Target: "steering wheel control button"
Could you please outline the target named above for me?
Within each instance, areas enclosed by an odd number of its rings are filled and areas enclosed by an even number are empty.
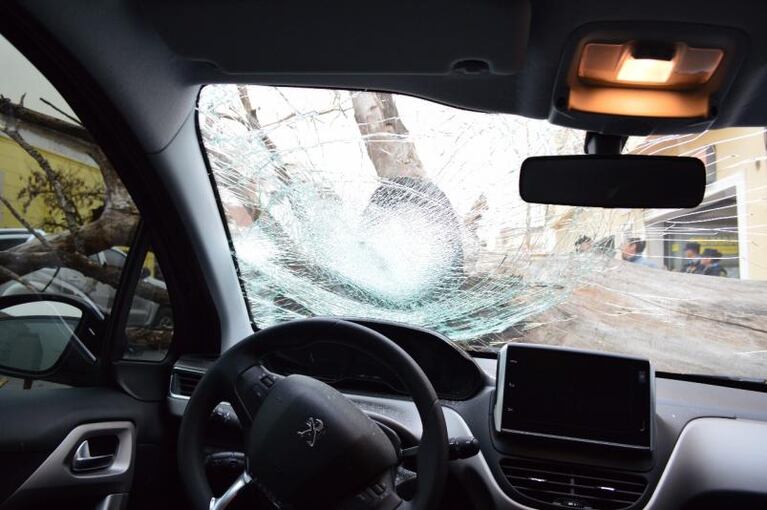
[[[260,365],[255,365],[241,373],[237,381],[237,393],[240,401],[246,409],[251,419],[254,419],[264,400],[276,383],[277,377],[267,371]]]
[[[214,410],[211,415],[211,423],[222,425],[227,427],[240,428],[241,425],[237,416],[231,408],[230,404],[226,403],[220,403]]]
[[[448,440],[448,456],[449,460],[466,459],[475,456],[479,451],[479,442],[476,438],[470,437],[453,437]]]

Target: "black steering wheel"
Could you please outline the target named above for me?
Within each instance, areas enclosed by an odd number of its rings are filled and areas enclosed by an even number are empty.
[[[200,510],[225,508],[242,488],[252,483],[269,499],[281,508],[330,508],[355,510],[432,509],[439,504],[446,478],[448,456],[446,427],[441,406],[432,385],[416,362],[396,344],[376,331],[348,321],[314,318],[285,323],[262,330],[246,338],[225,352],[209,369],[198,385],[188,403],[182,420],[178,442],[178,460],[180,473],[194,508]],[[396,493],[394,475],[401,454],[383,430],[341,393],[319,380],[301,375],[279,376],[268,371],[260,363],[263,356],[275,350],[306,345],[318,341],[337,343],[361,350],[376,358],[397,374],[412,396],[423,424],[423,433],[417,451],[417,488],[413,499],[403,500]],[[214,499],[205,474],[203,433],[212,411],[222,401],[230,402],[242,425],[245,441],[246,470],[223,495]]]

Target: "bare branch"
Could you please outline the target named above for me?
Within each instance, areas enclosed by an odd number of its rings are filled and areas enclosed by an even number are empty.
[[[114,209],[131,214],[137,214],[138,212],[133,201],[114,168],[109,160],[100,148],[96,146],[93,150],[88,152],[89,156],[95,161],[101,172],[105,188],[104,199],[104,206],[105,210]]]
[[[0,200],[11,213],[14,218],[32,235],[47,249],[52,249],[51,245],[48,242],[38,231],[31,226],[8,200],[4,196],[0,195]]]
[[[343,108],[339,105],[334,106],[334,107],[322,110],[315,110],[301,113],[301,116],[312,117],[317,117],[333,113],[343,113],[349,110]],[[280,125],[300,115],[295,111],[275,121],[262,125],[262,129]]]
[[[64,214],[68,232],[44,236],[39,234],[6,197],[0,197],[0,201],[10,210],[12,214],[35,238],[9,250],[0,252],[0,284],[13,279],[32,291],[37,291],[21,275],[27,275],[40,269],[63,267],[79,272],[86,277],[117,288],[120,282],[121,270],[114,267],[102,266],[86,257],[116,246],[130,245],[139,219],[139,214],[131,198],[108,159],[81,125],[76,125],[27,109],[21,104],[14,104],[0,96],[0,113],[5,121],[0,130],[5,133],[30,156],[35,160],[52,188],[55,202]],[[20,120],[28,123],[31,129],[43,129],[45,136],[75,145],[81,151],[88,154],[98,166],[104,183],[103,208],[98,218],[81,226],[82,219],[73,199],[60,181],[60,173],[53,168],[42,153],[26,141],[19,131]],[[137,286],[136,295],[158,303],[167,303],[169,299],[165,288],[142,281]]]
[[[113,246],[128,245],[139,215],[134,203],[109,160],[84,128],[41,113],[30,110],[22,105],[15,104],[6,98],[0,97],[0,112],[6,120],[3,130],[18,131],[19,121],[24,122],[35,128],[41,128],[46,130],[45,136],[59,136],[63,142],[79,144],[81,150],[89,155],[99,168],[105,188],[103,194],[103,211],[98,219],[81,227],[80,213],[75,209],[77,227],[72,231],[71,216],[65,217],[68,233],[49,235],[45,239],[57,250],[79,251],[87,255],[98,252]],[[50,166],[42,155],[35,149],[27,144],[26,152],[38,156],[42,161],[41,168],[45,173],[46,180],[50,180]],[[38,251],[44,247],[39,238],[13,249],[20,251]],[[55,204],[61,204],[60,196],[55,194]],[[55,185],[59,180],[54,178],[51,184],[55,191]],[[66,197],[69,203],[74,208],[72,197]]]
[[[38,293],[38,289],[37,289],[28,282],[24,280],[21,276],[14,272],[0,265],[0,279],[9,280],[13,280],[21,284],[27,289],[33,293]]]
[[[88,131],[80,125],[76,125],[58,118],[28,109],[21,104],[15,104],[8,99],[0,95],[0,111],[11,118],[30,125],[46,129],[52,131],[73,141],[83,144],[87,146],[96,147],[97,145]]]
[[[252,107],[246,86],[240,85],[238,89],[241,102],[246,114],[248,124],[251,130],[255,131],[266,148],[272,153],[278,153],[277,146],[268,134],[264,132],[257,115],[257,111]],[[275,171],[282,182],[287,183],[291,181],[287,171],[283,165],[275,165]]]
[[[70,197],[66,195],[56,173],[46,158],[34,147],[25,140],[18,130],[17,121],[10,121],[5,126],[0,127],[0,131],[4,133],[20,147],[31,157],[32,157],[45,174],[51,185],[56,197],[57,202],[63,213],[69,230],[75,237],[75,244],[76,248],[80,249],[79,242],[75,236],[80,226],[79,215],[75,206]]]
[[[80,126],[83,126],[79,119],[75,118],[45,99],[41,97],[40,101],[47,105],[68,119]]]

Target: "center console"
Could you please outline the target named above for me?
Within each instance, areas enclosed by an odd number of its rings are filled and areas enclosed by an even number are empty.
[[[510,344],[503,347],[499,354],[494,422],[496,432],[527,435],[645,450],[652,450],[653,428],[653,375],[649,361],[643,359],[523,344]]]
[[[656,438],[654,398],[654,373],[648,360],[630,357],[538,345],[507,344],[499,353],[492,411],[492,440],[499,455],[493,463],[502,487],[514,499],[536,508],[586,508],[616,510],[638,506],[645,498],[654,467],[653,456]]]

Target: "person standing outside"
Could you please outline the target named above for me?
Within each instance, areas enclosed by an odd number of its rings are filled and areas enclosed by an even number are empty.
[[[701,245],[697,242],[686,242],[684,250],[684,261],[681,272],[688,273],[701,273],[701,259],[700,255]]]
[[[586,253],[592,251],[593,247],[593,241],[591,237],[585,235],[581,235],[575,242],[575,251],[578,253]]]
[[[702,274],[710,276],[714,276],[727,277],[727,270],[720,264],[722,253],[715,249],[705,249],[701,256],[698,274]]]
[[[628,238],[621,247],[621,258],[625,261],[641,265],[647,267],[656,269],[660,268],[656,264],[648,259],[643,255],[646,245],[646,241],[636,238]]]

